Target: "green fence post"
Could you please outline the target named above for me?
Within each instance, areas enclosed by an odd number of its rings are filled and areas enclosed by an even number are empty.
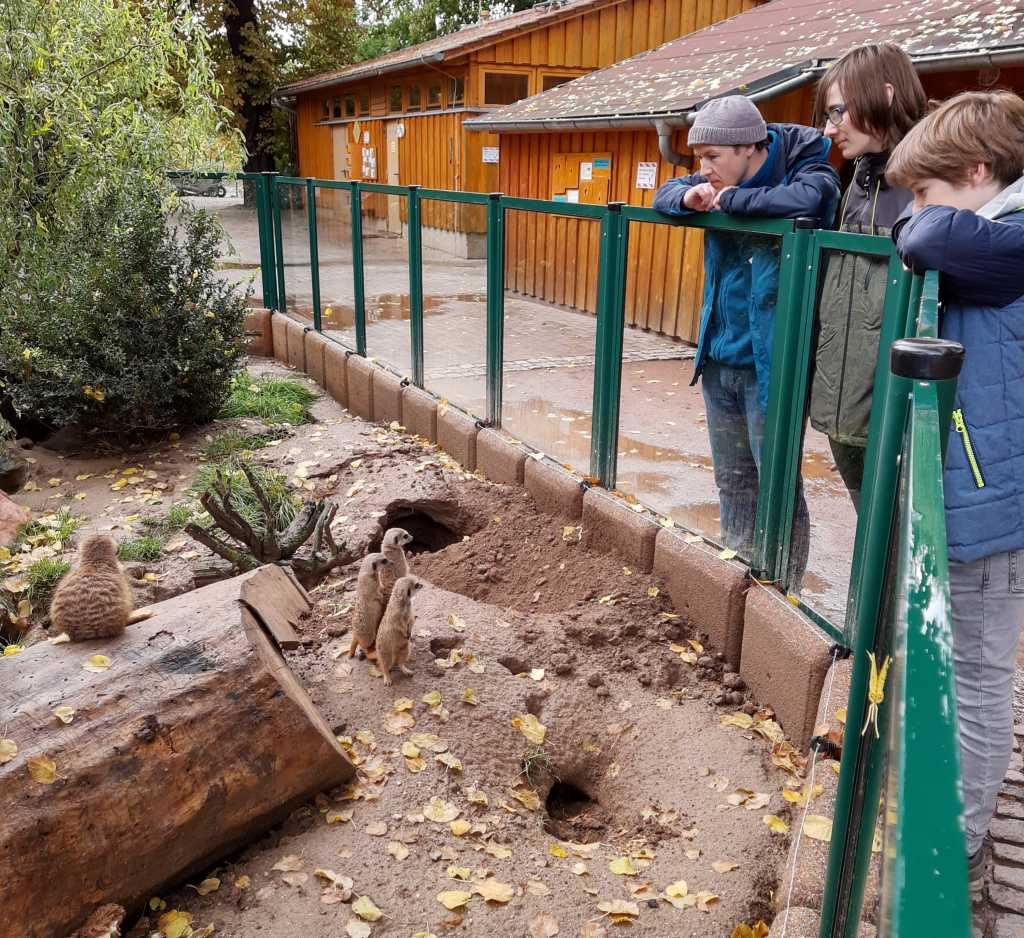
[[[424,355],[423,320],[422,234],[421,225],[421,205],[418,185],[409,185],[408,190],[408,248],[410,307],[410,328],[412,383],[421,389],[424,385],[423,361]]]
[[[286,298],[282,224],[280,200],[281,185],[277,179],[278,173],[273,173],[271,180],[271,203],[275,246],[277,289],[276,294],[278,303],[277,310],[283,313],[287,311],[287,302]]]
[[[312,300],[314,329],[318,332],[322,332],[320,287],[319,276],[318,241],[317,222],[315,199],[315,186],[313,178],[306,178],[307,218],[309,245]]]
[[[592,406],[592,427],[590,473],[604,488],[613,489],[616,481],[619,413],[621,385],[625,267],[628,224],[622,216],[623,202],[610,202],[601,220],[598,272],[594,380]]]
[[[847,634],[853,649],[853,664],[846,725],[855,731],[845,734],[819,929],[819,938],[855,938],[873,841],[882,780],[883,744],[872,735],[859,735],[866,718],[870,677],[869,650],[881,662],[888,646],[884,602],[892,567],[900,456],[908,409],[909,381],[890,373],[887,351],[894,341],[907,335],[908,321],[916,320],[916,298],[920,296],[894,254],[889,270],[890,282],[883,313],[873,407],[854,554],[847,622],[853,624],[852,638],[848,627]],[[883,733],[889,716],[887,707],[879,715],[879,734]]]
[[[501,423],[503,378],[504,294],[504,256],[505,252],[504,225],[505,219],[501,193],[489,193],[486,212],[486,419],[489,426],[498,427]]]
[[[752,570],[755,577],[783,581],[788,565],[788,548],[795,502],[811,336],[816,293],[812,275],[816,268],[811,259],[812,233],[819,223],[814,219],[796,219],[794,230],[782,238],[778,298],[775,317],[771,375],[762,449]]]
[[[257,206],[257,218],[260,252],[260,262],[264,307],[275,311],[278,305],[276,285],[276,266],[273,215],[270,202],[273,174],[264,172],[255,175]]]
[[[354,301],[354,312],[356,336],[356,350],[359,355],[366,357],[366,322],[362,230],[361,211],[361,192],[358,181],[352,181],[350,205],[351,213],[353,281]]]

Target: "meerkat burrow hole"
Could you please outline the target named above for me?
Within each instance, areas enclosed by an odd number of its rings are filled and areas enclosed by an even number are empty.
[[[407,554],[432,553],[443,549],[462,540],[462,533],[454,529],[433,514],[413,504],[405,506],[391,508],[380,520],[380,532],[375,535],[370,545],[370,551],[379,551],[383,535],[389,528],[398,527],[407,531],[414,538],[405,548]]]

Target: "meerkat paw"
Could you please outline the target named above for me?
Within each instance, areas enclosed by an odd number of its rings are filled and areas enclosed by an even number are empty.
[[[413,670],[404,665],[399,665],[400,671],[407,676],[413,676],[414,672]]]
[[[152,609],[147,607],[143,607],[138,609],[133,610],[129,615],[127,623],[129,625],[135,624],[139,622],[144,621],[152,617],[154,613]]]
[[[384,686],[391,687],[393,683],[390,674],[384,673]]]
[[[370,649],[365,653],[367,660],[374,662],[378,662],[378,655],[375,649]]]

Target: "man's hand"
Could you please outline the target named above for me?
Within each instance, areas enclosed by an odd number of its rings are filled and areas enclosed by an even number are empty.
[[[732,189],[737,188],[734,186],[727,186],[716,192],[711,208],[712,210],[723,211],[720,202],[723,195]]]
[[[685,207],[693,211],[707,211],[711,210],[716,198],[716,194],[714,189],[711,184],[705,182],[692,187],[687,191],[684,197],[683,203]]]

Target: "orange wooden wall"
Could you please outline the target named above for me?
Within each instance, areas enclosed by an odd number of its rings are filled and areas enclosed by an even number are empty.
[[[646,224],[634,224],[630,226],[626,292],[625,322],[690,341],[696,342],[703,287],[702,266],[702,236],[699,231]],[[506,214],[506,287],[518,293],[595,313],[599,240],[597,221],[555,218],[516,211]],[[612,152],[610,200],[650,207],[655,191],[634,188],[637,162],[658,162],[658,184],[691,171],[684,167],[674,167],[660,158],[656,133],[652,130],[562,134],[502,134],[500,190],[509,195],[550,200],[550,161],[553,154],[604,151]],[[810,120],[811,88],[794,91],[761,108],[768,121],[798,122]],[[685,154],[685,129],[676,132],[675,147]]]

